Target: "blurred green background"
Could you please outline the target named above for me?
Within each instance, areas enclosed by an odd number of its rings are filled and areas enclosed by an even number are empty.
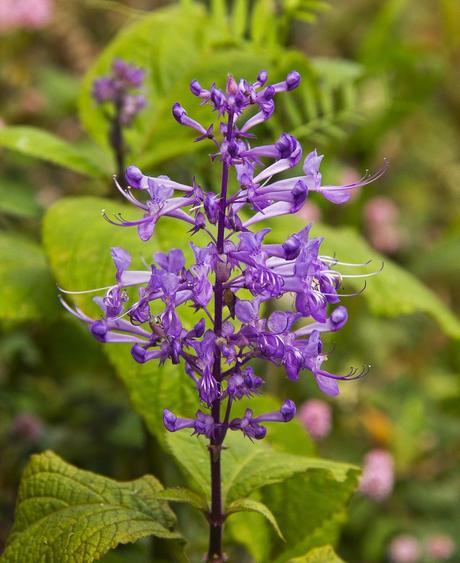
[[[151,174],[167,173],[185,179],[194,174],[212,186],[213,172],[207,172],[207,155],[188,143],[190,137],[170,119],[170,103],[179,99],[194,116],[195,104],[186,87],[192,74],[223,82],[228,71],[253,73],[266,66],[276,76],[294,67],[303,73],[305,85],[301,101],[283,102],[276,122],[262,134],[268,139],[285,129],[299,136],[306,152],[315,148],[325,154],[324,175],[327,181],[349,182],[388,158],[391,166],[383,179],[359,192],[348,205],[339,208],[314,198],[300,213],[302,221],[317,220],[333,227],[350,226],[379,252],[424,282],[440,299],[433,302],[423,294],[410,304],[411,289],[382,275],[380,282],[369,281],[370,300],[360,297],[349,301],[350,324],[330,341],[332,369],[346,371],[349,365],[373,364],[368,378],[342,386],[341,397],[329,402],[333,415],[332,431],[317,445],[320,455],[361,465],[367,452],[383,448],[394,457],[395,479],[393,491],[380,501],[358,493],[354,498],[336,551],[352,563],[386,562],[392,540],[403,533],[415,537],[422,553],[413,561],[444,560],[425,547],[434,534],[446,534],[453,540],[448,561],[460,561],[460,407],[460,357],[458,321],[443,312],[447,308],[460,317],[460,24],[458,0],[372,0],[253,2],[182,3],[177,12],[141,35],[137,32],[106,47],[127,24],[141,25],[147,14],[165,4],[152,1],[54,0],[36,21],[7,19],[0,9],[0,146],[0,263],[0,451],[0,552],[12,523],[16,491],[23,466],[31,453],[50,448],[72,463],[120,479],[134,478],[164,463],[142,419],[132,410],[127,393],[99,344],[58,308],[53,278],[40,251],[41,223],[48,208],[63,197],[96,195],[112,198],[115,210],[118,203],[110,179],[113,169],[103,118],[88,96],[91,79],[106,72],[114,54],[123,53],[127,61],[146,65],[151,79],[148,84],[149,106],[127,133],[132,161]],[[34,159],[34,141],[26,149],[7,130],[16,125],[39,127],[67,141],[99,169],[93,174],[80,174],[91,165],[62,167],[65,159],[51,149],[43,160]],[[275,373],[268,373],[269,391],[282,397],[288,392],[299,404],[320,394],[307,377],[294,387]],[[142,544],[115,552],[114,560],[147,562],[149,546]],[[194,19],[183,14],[194,6],[204,10]]]

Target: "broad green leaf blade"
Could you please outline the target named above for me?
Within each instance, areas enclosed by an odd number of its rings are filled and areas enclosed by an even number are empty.
[[[251,556],[256,563],[265,563],[270,561],[270,555],[272,540],[275,536],[271,527],[263,516],[255,512],[240,512],[235,514],[226,523],[224,531],[232,541],[243,546]]]
[[[127,387],[133,406],[138,414],[143,417],[150,431],[163,443],[165,436],[165,430],[163,424],[163,409],[168,408],[179,416],[191,417],[198,408],[198,400],[196,390],[191,384],[182,367],[168,364],[159,367],[156,363],[152,362],[141,365],[136,363],[131,356],[130,347],[125,345],[105,345],[104,349],[117,373]]]
[[[14,233],[0,233],[0,277],[2,281],[0,288],[0,321],[25,321],[42,319],[53,320],[58,316],[59,310],[56,295],[56,287],[48,267],[42,248],[36,243]]]
[[[260,502],[255,500],[245,498],[247,499],[239,499],[229,504],[227,511],[227,515],[229,515],[240,512],[255,512],[260,514],[264,516],[270,523],[280,538],[280,539],[284,541],[284,538],[282,532],[279,527],[275,517],[267,506]]]
[[[208,505],[205,499],[193,491],[183,488],[168,488],[159,492],[155,498],[167,501],[174,502],[189,504],[205,512],[209,511],[208,510]]]
[[[23,126],[9,126],[0,128],[0,146],[19,152],[26,155],[44,160],[90,177],[104,177],[108,173],[91,160],[82,152],[66,141],[55,136],[49,132],[31,127]]]
[[[149,243],[140,242],[134,229],[112,226],[101,217],[101,210],[105,208],[109,212],[120,212],[127,217],[136,217],[137,211],[116,201],[99,198],[86,197],[82,198],[67,198],[56,203],[46,214],[43,227],[44,245],[59,286],[68,290],[84,290],[113,284],[115,272],[109,249],[115,246],[125,248],[133,255],[133,268],[143,269],[142,257],[149,259],[156,250],[174,248],[189,240],[186,226],[177,221],[171,222],[166,219],[160,222],[155,235]],[[104,349],[119,375],[127,386],[134,408],[145,420],[150,430],[162,441],[164,434],[162,415],[163,409],[167,407],[181,415],[188,416],[197,410],[197,394],[180,367],[169,364],[159,367],[155,361],[141,365],[135,362],[130,353],[130,346],[122,344],[104,344]],[[99,311],[92,301],[91,295],[75,296],[75,302],[88,314],[100,315]],[[190,317],[189,309],[183,309],[183,318]],[[191,254],[188,245],[184,250],[187,256]]]
[[[38,218],[41,214],[42,210],[35,198],[36,194],[31,186],[25,184],[21,181],[14,182],[8,180],[2,179],[0,183],[0,213],[26,219],[32,218],[33,219]]]
[[[346,518],[346,506],[355,490],[358,482],[359,469],[350,468],[345,479],[337,480],[331,472],[315,470],[297,474],[281,483],[263,489],[263,501],[271,510],[276,517],[286,539],[286,543],[277,541],[273,548],[271,560],[277,563],[284,563],[295,557],[303,555],[313,548],[335,543],[338,539],[339,531]]]
[[[225,440],[226,449],[222,450],[222,492],[224,504],[246,496],[258,489],[274,483],[278,483],[297,473],[303,473],[311,469],[319,469],[331,474],[335,480],[340,481],[344,480],[353,466],[321,459],[293,455],[276,451],[264,444],[252,443],[240,433],[229,432]],[[167,442],[172,453],[178,462],[190,475],[203,494],[209,497],[209,454],[206,440],[200,437],[192,438],[185,432],[167,434]]]
[[[331,256],[335,256],[339,261],[362,263],[372,260],[372,264],[364,268],[353,268],[353,274],[365,273],[379,268],[383,262],[384,269],[376,276],[367,280],[367,286],[363,294],[372,312],[379,315],[392,317],[417,313],[426,313],[436,320],[446,334],[454,338],[460,338],[460,321],[448,308],[437,295],[411,274],[398,265],[374,250],[355,232],[351,229],[338,229],[319,224],[315,224],[312,231],[313,236],[320,236],[325,238],[321,248],[321,253]],[[273,229],[270,235],[273,240],[284,240],[290,234],[304,227],[305,223],[295,217],[284,217],[273,221],[270,225]],[[347,279],[345,285],[359,290],[363,285],[363,280],[359,278]]]
[[[304,556],[294,558],[289,560],[289,563],[345,563],[335,552],[332,546],[322,546],[314,549],[310,551]]]
[[[156,500],[156,495],[163,487],[153,476],[146,476],[131,482],[120,483],[96,474],[78,469],[65,462],[51,451],[38,455],[34,455],[25,470],[21,481],[13,530],[2,558],[4,563],[16,563],[46,561],[71,561],[75,563],[88,563],[98,559],[121,543],[129,543],[150,535],[165,538],[176,539],[181,536],[171,530],[175,522],[174,515],[165,502]]]
[[[244,36],[247,27],[248,21],[248,12],[249,6],[246,0],[235,0],[233,3],[231,15],[231,22],[232,32],[236,37],[241,38]]]

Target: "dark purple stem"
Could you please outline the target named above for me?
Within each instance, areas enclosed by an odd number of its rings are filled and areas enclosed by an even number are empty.
[[[210,455],[211,487],[211,505],[209,517],[210,530],[207,562],[223,562],[222,539],[222,531],[224,518],[222,502],[221,483],[221,455],[222,445],[225,433],[217,433],[211,438],[209,447]],[[220,195],[217,240],[217,254],[223,256],[225,236],[225,217],[226,213],[229,170],[229,162],[224,158],[222,169],[221,190]],[[214,288],[214,300],[215,304],[214,321],[214,331],[217,337],[221,334],[223,313],[223,281],[216,276]],[[222,377],[221,368],[221,351],[217,349],[213,369],[213,376],[219,383],[219,392]],[[220,425],[220,409],[221,399],[217,398],[213,403],[211,413],[216,425]],[[226,138],[229,143],[232,139],[233,133],[233,113],[229,112]],[[228,421],[229,412],[225,417]]]

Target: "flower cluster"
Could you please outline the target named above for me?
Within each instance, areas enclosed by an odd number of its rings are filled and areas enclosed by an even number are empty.
[[[322,392],[332,396],[339,394],[338,382],[361,377],[368,371],[353,369],[345,375],[336,375],[322,367],[327,358],[321,338],[323,333],[337,331],[345,325],[348,317],[346,308],[340,304],[342,279],[348,277],[335,270],[335,266],[354,266],[320,254],[321,238],[311,237],[309,224],[280,243],[271,241],[267,221],[275,217],[295,213],[301,209],[310,193],[317,193],[334,203],[346,203],[353,191],[379,177],[384,171],[343,186],[323,185],[320,166],[323,157],[312,151],[303,160],[301,175],[275,179],[301,162],[302,150],[297,138],[285,132],[273,145],[253,146],[253,128],[269,119],[275,109],[275,96],[298,87],[301,78],[297,72],[290,72],[284,81],[268,85],[266,72],[260,72],[254,83],[228,77],[225,91],[215,86],[205,89],[196,80],[191,83],[191,92],[216,112],[219,124],[204,125],[193,119],[178,102],[172,108],[173,116],[180,124],[197,131],[199,140],[210,140],[216,148],[211,160],[222,165],[221,193],[207,191],[195,181],[184,185],[165,176],[149,177],[135,166],[128,166],[125,176],[129,187],[117,186],[122,195],[142,213],[142,217],[129,221],[119,215],[112,218],[104,214],[108,221],[122,227],[135,227],[143,242],[152,238],[158,221],[165,216],[188,223],[192,235],[201,231],[209,242],[199,246],[190,241],[194,261],[188,265],[181,249],[155,253],[153,264],[143,271],[130,269],[131,256],[121,248],[111,249],[117,279],[103,297],[95,298],[102,311],[100,319],[91,319],[78,309],[69,309],[87,324],[95,338],[102,342],[130,342],[134,360],[141,363],[152,361],[182,363],[189,378],[193,381],[203,405],[194,418],[180,418],[166,408],[163,423],[170,432],[187,428],[220,444],[227,431],[240,431],[251,439],[262,439],[266,433],[265,422],[288,422],[295,414],[295,404],[287,399],[278,411],[256,416],[249,408],[241,418],[230,418],[232,402],[259,392],[263,382],[250,365],[253,360],[262,359],[283,368],[288,378],[295,381],[305,369],[311,372]],[[268,314],[266,310],[285,294],[295,303],[292,311],[276,310]],[[196,324],[187,325],[179,310],[186,303],[196,310]],[[126,287],[138,286],[137,300],[128,303]],[[239,189],[230,194],[229,179],[233,168]],[[218,407],[223,400],[228,403],[222,420]],[[135,72],[133,82],[141,79]]]
[[[392,492],[394,484],[394,461],[392,455],[387,451],[379,449],[373,449],[365,456],[363,472],[361,476],[359,487],[359,491],[366,496],[376,501],[382,501],[388,497]]]
[[[327,402],[316,399],[311,399],[302,404],[300,409],[299,416],[300,421],[314,440],[320,440],[326,437],[330,433],[332,424],[332,410]]]
[[[393,563],[416,563],[420,561],[446,561],[451,559],[455,554],[456,550],[456,546],[453,538],[443,532],[427,536],[423,542],[416,537],[408,534],[402,534],[394,537],[390,543],[388,550],[389,559]]]
[[[100,77],[93,82],[92,96],[99,105],[108,102],[114,104],[120,115],[121,123],[126,126],[130,125],[135,117],[146,105],[146,100],[143,95],[135,93],[143,84],[145,73],[143,69],[135,67],[120,59],[114,59],[111,69],[111,75]]]
[[[23,28],[26,29],[37,29],[46,26],[50,21],[52,17],[54,8],[52,0],[1,0],[0,5],[0,32]]]
[[[389,547],[389,558],[392,563],[417,563],[421,555],[421,547],[419,541],[414,537],[407,534],[397,536],[393,539]]]

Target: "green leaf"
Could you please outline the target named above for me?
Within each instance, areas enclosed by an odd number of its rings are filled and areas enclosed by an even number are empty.
[[[206,501],[203,497],[192,491],[184,488],[168,488],[159,492],[156,496],[157,499],[174,502],[183,503],[189,504],[205,512],[207,512],[209,509],[208,505]]]
[[[345,479],[337,480],[331,472],[313,469],[307,472],[297,474],[281,483],[263,489],[263,500],[276,517],[286,539],[286,544],[278,540],[273,548],[271,561],[278,563],[284,563],[295,557],[303,555],[313,548],[329,544],[333,544],[337,541],[340,528],[346,520],[346,506],[355,490],[358,482],[359,470],[350,467]]]
[[[275,29],[273,24],[274,22],[274,5],[272,0],[256,0],[252,11],[251,20],[251,38],[255,43],[260,45],[265,42],[269,43],[274,41],[275,37],[274,33]]]
[[[38,244],[15,233],[5,233],[0,233],[0,277],[2,281],[0,288],[0,319],[4,321],[24,321],[42,319],[52,320],[57,317],[59,310],[55,285],[46,262],[43,250]]]
[[[349,465],[316,458],[303,457],[275,451],[265,444],[253,443],[245,438],[241,433],[229,432],[225,440],[225,448],[222,452],[222,493],[224,504],[228,503],[248,495],[259,488],[282,481],[297,473],[303,473],[311,469],[319,469],[332,474],[334,479],[341,481],[347,478],[348,472],[354,467]],[[209,497],[210,492],[209,473],[209,452],[207,446],[207,440],[201,437],[192,438],[186,433],[178,432],[167,435],[167,442],[172,453],[178,462],[189,474],[202,493]]]
[[[140,241],[135,230],[111,225],[101,217],[101,210],[106,208],[108,212],[120,212],[127,217],[136,217],[137,211],[116,201],[99,198],[86,197],[82,198],[67,198],[59,201],[50,208],[44,218],[43,231],[44,245],[59,286],[69,290],[84,290],[108,285],[114,282],[114,268],[109,249],[115,246],[125,248],[133,255],[133,268],[144,269],[141,258],[151,256],[154,251],[182,246],[179,241],[189,241],[188,226],[178,221],[163,220],[159,224],[154,237],[148,244]],[[168,407],[179,414],[188,415],[196,411],[198,405],[197,394],[181,367],[169,364],[159,367],[154,363],[138,364],[132,358],[129,345],[109,344],[102,345],[115,369],[127,387],[135,409],[145,420],[150,430],[162,441],[164,436],[162,417],[163,408]],[[87,294],[74,297],[75,302],[88,314],[99,315],[99,311]],[[199,320],[189,309],[183,308],[181,314],[182,319]],[[191,251],[188,246],[182,249],[188,257]],[[200,244],[199,237],[195,243]]]
[[[165,436],[165,432],[163,424],[163,410],[167,407],[180,416],[189,416],[197,411],[198,401],[196,390],[191,384],[182,367],[169,364],[158,366],[151,362],[141,365],[136,363],[131,356],[130,347],[125,345],[106,345],[105,351],[116,370],[118,375],[127,387],[133,406],[138,414],[143,417],[149,430],[163,443]]]
[[[35,199],[35,195],[33,188],[20,182],[13,182],[6,180],[2,180],[0,184],[0,213],[3,213],[25,219],[39,217],[41,213],[41,208]]]
[[[251,552],[258,562],[266,560],[284,562],[293,557],[304,554],[310,549],[336,541],[339,529],[345,518],[345,506],[356,487],[359,471],[355,466],[321,459],[292,455],[275,451],[266,444],[252,443],[239,433],[228,433],[222,455],[222,493],[225,511],[235,501],[247,497],[260,489],[263,502],[274,515],[287,540],[288,550],[281,541],[275,542],[271,557],[265,557],[264,536],[259,537],[262,544],[251,547]],[[202,438],[193,438],[185,433],[168,433],[167,441],[172,454],[189,475],[191,480],[201,493],[209,497],[209,453],[206,440]],[[237,514],[235,523],[229,522],[231,536],[246,546],[250,545],[249,538],[243,537],[239,541],[238,536],[246,520]]]
[[[270,523],[273,527],[280,538],[280,539],[284,541],[283,535],[274,516],[268,507],[261,502],[245,498],[247,499],[239,499],[230,503],[227,509],[227,515],[229,515],[240,512],[255,512],[260,514],[264,516]]]
[[[248,15],[248,5],[247,0],[235,0],[233,3],[231,16],[232,32],[238,37],[243,37],[245,33],[247,27]]]
[[[316,224],[312,230],[313,236],[320,236],[325,238],[321,248],[321,253],[331,256],[335,256],[339,261],[362,263],[372,260],[372,264],[362,268],[353,268],[353,274],[365,273],[379,268],[380,264],[384,264],[383,271],[368,280],[363,296],[367,301],[372,312],[379,315],[392,317],[417,313],[426,313],[436,320],[444,331],[451,337],[460,338],[460,321],[448,308],[435,293],[425,286],[414,276],[401,267],[372,249],[356,232],[349,228],[337,229],[324,225]],[[304,227],[304,223],[295,217],[285,217],[273,220],[271,238],[279,240],[285,240],[286,236]],[[358,289],[362,288],[362,279],[351,278],[346,280],[346,286]]]
[[[55,136],[49,132],[31,127],[23,126],[8,126],[0,129],[0,146],[19,152],[26,155],[41,159],[91,177],[102,177],[106,176],[107,172],[101,168],[84,154],[68,142]]]
[[[22,476],[13,529],[1,560],[6,563],[22,563],[26,561],[71,561],[75,563],[87,563],[99,559],[108,551],[120,544],[133,542],[141,538],[152,535],[163,538],[178,539],[179,535],[171,530],[175,522],[174,515],[166,503],[157,500],[156,495],[163,487],[153,476],[146,476],[131,482],[120,483],[96,474],[78,469],[68,464],[52,452],[32,456]]]
[[[270,553],[273,534],[271,527],[263,516],[255,512],[240,512],[233,515],[225,525],[224,532],[232,542],[242,545],[256,562],[259,563],[270,561]]]
[[[289,560],[289,563],[346,563],[339,557],[338,557],[334,550],[331,546],[322,546],[314,549],[308,552],[305,556],[299,557],[294,558]]]

